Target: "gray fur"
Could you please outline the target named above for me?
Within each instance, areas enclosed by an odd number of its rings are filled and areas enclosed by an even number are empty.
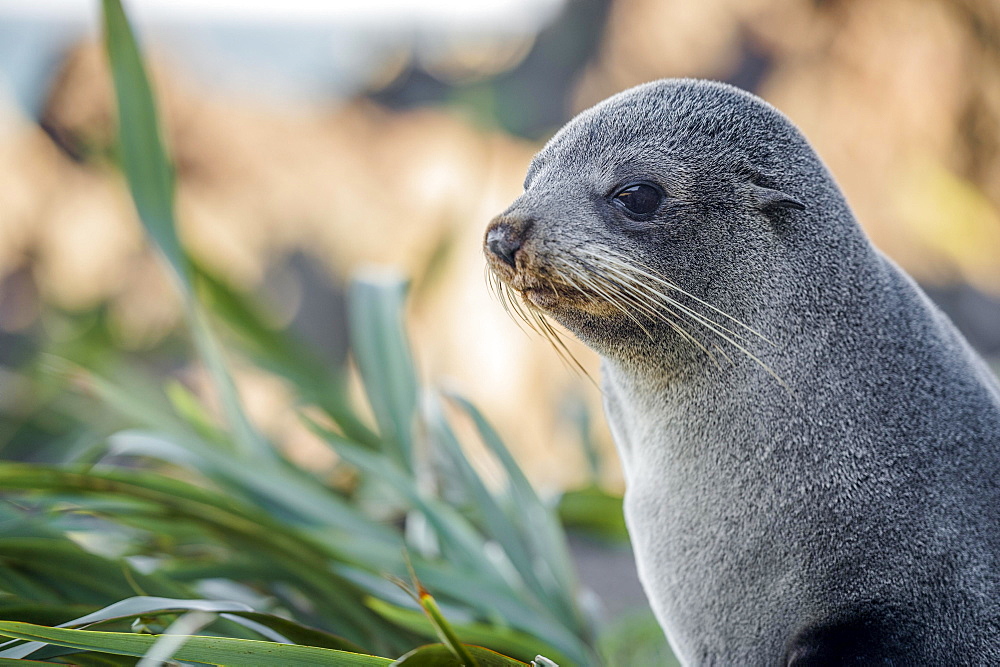
[[[751,326],[771,342],[750,335],[739,342],[781,379],[704,327],[679,318],[714,355],[707,354],[658,320],[580,306],[578,299],[545,302],[544,310],[602,355],[606,410],[627,478],[625,510],[644,589],[675,651],[686,665],[856,664],[1000,665],[1000,388],[988,368],[911,279],[869,243],[829,172],[797,129],[768,103],[730,86],[704,81],[666,79],[628,90],[577,116],[542,149],[529,169],[525,192],[494,224],[519,233],[519,270],[559,283],[555,260],[569,257],[587,271],[602,270],[579,253],[608,248],[651,267],[681,288]],[[650,221],[633,222],[608,202],[616,187],[637,178],[658,184],[668,196],[662,210]],[[515,273],[491,260],[494,269],[509,285]],[[685,303],[713,315],[685,296]]]

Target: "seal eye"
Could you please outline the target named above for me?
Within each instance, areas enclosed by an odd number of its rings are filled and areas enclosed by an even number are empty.
[[[653,213],[658,207],[662,199],[660,191],[652,185],[644,183],[637,183],[626,186],[614,195],[614,202],[632,217],[646,217]]]

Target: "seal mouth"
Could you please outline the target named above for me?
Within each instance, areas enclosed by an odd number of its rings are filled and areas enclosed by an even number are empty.
[[[566,310],[591,312],[595,314],[606,314],[611,308],[600,295],[584,285],[578,285],[568,282],[560,276],[558,263],[550,264],[548,258],[523,248],[516,254],[513,265],[504,261],[487,249],[486,256],[491,282],[503,302],[517,297],[529,311],[540,311],[552,315]],[[506,291],[508,296],[502,294]]]
[[[491,268],[495,277],[502,283],[515,292],[524,300],[527,305],[543,310],[550,311],[578,302],[583,295],[577,290],[547,275],[540,275],[521,264],[516,268],[504,266],[498,266],[494,264]]]

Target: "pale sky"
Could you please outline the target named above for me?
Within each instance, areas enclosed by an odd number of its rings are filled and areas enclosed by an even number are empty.
[[[370,26],[401,27],[421,24],[444,28],[470,29],[529,30],[549,20],[564,0],[219,0],[132,0],[124,3],[126,10],[138,20],[273,22],[325,22]],[[13,17],[92,21],[101,4],[96,0],[0,0],[0,20]]]
[[[266,96],[282,101],[309,100],[325,101],[348,97],[364,86],[367,76],[400,48],[430,49],[456,39],[516,38],[533,34],[556,18],[565,0],[124,0],[125,9],[138,28],[142,44],[170,55],[171,62],[206,84]],[[0,104],[10,103],[32,116],[39,112],[55,69],[67,50],[82,39],[97,36],[101,0],[0,0]]]

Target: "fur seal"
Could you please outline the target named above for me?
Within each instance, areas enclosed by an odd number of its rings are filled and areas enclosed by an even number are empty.
[[[550,140],[530,163],[523,194],[489,225],[484,243],[489,265],[510,306],[543,327],[550,316],[601,355],[605,410],[623,463],[626,485],[625,512],[644,589],[673,649],[685,665],[1000,665],[1000,387],[988,367],[909,277],[870,244],[824,163],[790,121],[763,100],[729,85],[697,80],[662,80],[627,90],[580,114]]]

